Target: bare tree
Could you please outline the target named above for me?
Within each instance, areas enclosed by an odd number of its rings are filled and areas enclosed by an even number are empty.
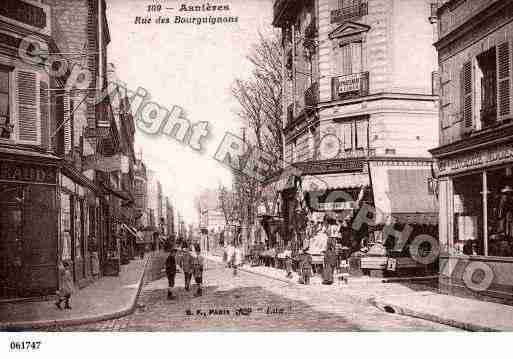
[[[238,104],[237,114],[249,130],[245,138],[246,142],[258,150],[269,154],[280,163],[283,157],[282,114],[282,98],[283,94],[282,79],[282,48],[277,34],[265,36],[259,32],[259,38],[257,43],[253,45],[251,52],[247,58],[253,66],[253,72],[245,79],[237,79],[232,86],[232,93]],[[258,179],[250,177],[240,173],[235,173],[235,189],[238,200],[240,221],[250,226],[255,222],[257,211],[257,207],[262,198],[262,186]]]

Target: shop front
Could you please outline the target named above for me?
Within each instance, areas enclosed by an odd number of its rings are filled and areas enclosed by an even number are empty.
[[[362,268],[366,272],[375,273],[379,275],[428,275],[436,272],[436,261],[426,257],[431,250],[436,250],[438,245],[438,202],[432,182],[432,167],[433,161],[429,159],[404,158],[391,160],[385,159],[377,159],[369,161],[369,169],[371,177],[374,202],[374,221],[370,224],[369,249],[366,255],[362,260]],[[414,247],[417,243],[421,244],[420,248]]]
[[[486,141],[477,139],[471,148],[470,140],[465,140],[448,154],[448,148],[443,147],[432,151],[438,160],[439,173],[440,211],[440,236],[442,247],[440,262],[440,287],[444,292],[510,301],[513,300],[513,145],[510,138],[491,133]]]
[[[86,286],[101,275],[100,271],[103,245],[104,232],[101,227],[104,220],[101,212],[100,201],[101,195],[98,188],[87,178],[70,166],[64,164],[59,175],[59,196],[60,219],[59,223],[60,241],[59,259],[72,263],[74,281],[77,286],[82,287]]]
[[[48,155],[38,159],[22,156],[18,159],[14,159],[16,155],[25,151],[12,150],[6,158],[4,154],[0,153],[0,298],[5,299],[23,297],[39,296],[53,294],[58,287],[57,263],[58,243],[58,236],[57,173],[56,158]]]

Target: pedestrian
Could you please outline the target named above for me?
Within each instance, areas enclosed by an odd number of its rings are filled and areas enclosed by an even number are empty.
[[[185,290],[188,291],[190,290],[190,284],[193,273],[193,256],[191,252],[192,252],[190,248],[184,248],[183,255],[181,256],[180,263],[180,267],[181,267],[184,274]]]
[[[176,270],[176,252],[175,248],[171,248],[168,256],[166,260],[166,273],[168,280],[168,288],[167,299],[170,300],[174,299],[174,297],[172,291],[174,287],[175,282]]]
[[[334,284],[333,283],[333,276],[334,270],[337,266],[338,259],[337,258],[337,254],[334,249],[332,245],[329,245],[324,255],[323,281],[322,283],[328,285]]]
[[[61,304],[65,300],[65,309],[72,309],[70,305],[71,295],[73,291],[73,279],[69,262],[67,261],[61,261],[58,266],[59,274],[61,282],[61,288],[58,292],[58,298],[55,304],[58,309],[62,309]]]
[[[291,278],[292,277],[293,267],[292,252],[290,248],[290,243],[288,247],[285,251],[285,262],[286,276],[287,278]]]
[[[226,248],[227,267],[230,268],[232,267],[234,259],[234,253],[235,249],[231,241]]]
[[[312,258],[310,254],[308,252],[308,248],[304,248],[299,258],[299,264],[301,275],[300,283],[307,285],[310,283],[310,278],[312,275]]]
[[[199,247],[196,247],[196,252],[194,257],[193,258],[193,273],[196,285],[197,285],[197,290],[195,294],[195,296],[201,296],[203,293],[202,289],[203,279],[204,264],[204,260],[199,249]]]
[[[241,246],[237,244],[234,249],[233,258],[233,275],[236,276],[237,274],[237,270],[242,264],[243,260],[242,255],[242,251],[240,247]]]

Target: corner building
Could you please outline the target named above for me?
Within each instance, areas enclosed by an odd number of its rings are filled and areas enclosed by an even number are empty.
[[[268,187],[274,184],[281,197],[281,214],[285,238],[289,237],[290,228],[299,226],[294,222],[294,215],[303,194],[311,210],[318,212],[333,211],[341,218],[354,215],[361,205],[368,204],[378,209],[378,214],[366,233],[362,233],[361,237],[368,237],[371,241],[384,242],[383,225],[396,223],[398,229],[409,223],[423,233],[436,233],[437,217],[437,204],[430,185],[432,159],[428,150],[438,143],[438,106],[436,53],[432,45],[435,40],[436,29],[431,20],[431,0],[277,0],[274,4],[274,25],[282,30],[284,89],[283,125],[285,140],[284,161],[297,169],[302,174],[270,178]],[[368,265],[368,269],[385,269],[386,257]],[[337,190],[349,194],[351,198],[337,198]]]

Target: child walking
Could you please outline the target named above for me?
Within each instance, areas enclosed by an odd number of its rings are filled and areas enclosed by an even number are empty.
[[[196,246],[195,251],[195,256],[193,262],[193,273],[195,281],[197,285],[197,290],[195,294],[195,296],[202,296],[203,293],[202,288],[203,280],[204,260],[200,252],[200,248]]]
[[[64,262],[60,262],[58,267],[61,284],[61,288],[58,292],[58,298],[55,304],[57,308],[62,310],[61,303],[65,300],[65,309],[72,309],[70,305],[71,295],[73,291],[73,279],[69,263],[66,261],[62,261]]]

